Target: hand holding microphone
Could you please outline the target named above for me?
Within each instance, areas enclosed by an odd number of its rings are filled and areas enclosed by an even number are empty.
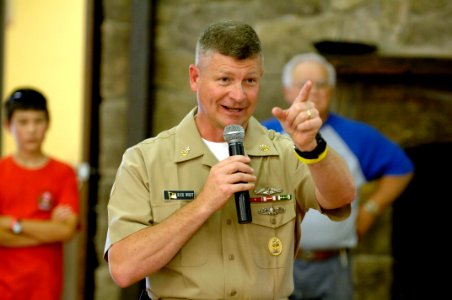
[[[245,133],[243,127],[239,125],[227,125],[224,129],[224,140],[228,143],[229,153],[230,156],[237,155],[245,155],[244,150],[243,142]],[[247,191],[235,192],[235,201],[237,213],[238,221],[241,224],[248,223],[252,222],[252,219],[249,196],[249,192]]]

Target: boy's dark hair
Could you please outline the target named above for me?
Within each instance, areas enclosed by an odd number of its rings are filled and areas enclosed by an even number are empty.
[[[236,59],[241,60],[261,55],[262,56],[261,42],[255,30],[248,24],[237,21],[227,20],[214,23],[208,26],[200,36],[198,40],[196,50],[198,63],[199,56],[210,50],[214,50],[223,55],[232,57]]]
[[[31,88],[18,88],[12,92],[5,102],[4,105],[5,116],[6,116],[8,122],[10,122],[13,114],[16,110],[35,110],[44,112],[47,120],[50,120],[49,112],[47,106],[47,101],[45,97],[42,93],[35,89]]]

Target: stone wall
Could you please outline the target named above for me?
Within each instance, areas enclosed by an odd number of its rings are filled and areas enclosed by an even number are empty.
[[[260,104],[255,114],[260,120],[269,117],[272,105],[285,106],[281,96],[280,74],[283,64],[294,54],[306,51],[314,51],[313,42],[321,40],[342,40],[366,42],[378,46],[378,55],[387,56],[452,57],[452,2],[445,0],[297,0],[276,1],[272,0],[227,1],[197,0],[155,1],[156,15],[155,41],[156,45],[156,63],[154,87],[155,97],[154,117],[152,127],[154,134],[175,125],[197,102],[188,85],[188,65],[194,61],[195,42],[199,33],[207,24],[220,19],[235,19],[247,21],[255,28],[262,40],[265,58],[265,74],[262,84]],[[121,291],[112,281],[102,256],[106,231],[106,204],[115,173],[126,145],[126,121],[128,105],[128,70],[131,0],[103,0],[105,21],[102,26],[101,123],[100,167],[101,181],[99,185],[98,214],[98,232],[96,239],[100,264],[96,272],[96,299],[120,299]],[[390,299],[391,270],[390,235],[391,231],[390,212],[389,208],[356,251],[354,263],[354,275],[356,286],[356,300]],[[370,112],[358,114],[359,119],[375,125],[397,142],[401,144],[417,142],[412,138],[417,127],[405,128],[405,124],[413,124],[412,119],[416,112],[428,111],[423,119],[436,120],[444,112],[450,112],[450,90],[438,94],[440,101],[425,111],[422,103],[416,102],[409,107],[403,102],[388,103],[382,106],[377,103],[370,104],[376,114]],[[407,116],[400,114],[390,124],[381,122],[381,115],[393,114],[394,109],[413,111]],[[356,103],[351,103],[359,112],[367,105],[358,99]],[[351,117],[357,117],[345,107],[337,111]],[[452,138],[450,126],[443,129],[446,137]]]

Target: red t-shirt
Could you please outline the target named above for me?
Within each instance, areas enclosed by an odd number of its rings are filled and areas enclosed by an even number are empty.
[[[79,215],[79,193],[75,171],[72,167],[62,162],[52,159],[42,168],[33,170],[22,168],[15,163],[10,155],[0,161],[0,215],[8,215],[25,219],[50,219],[53,208],[60,204],[69,204],[75,213]],[[58,242],[31,247],[0,247],[0,298],[6,300],[53,300],[60,299],[62,294],[63,270],[63,242]]]

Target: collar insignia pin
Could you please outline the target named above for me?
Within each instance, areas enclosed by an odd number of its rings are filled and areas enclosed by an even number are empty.
[[[185,148],[180,151],[180,155],[183,156],[187,156],[189,153],[191,149],[190,150],[190,146],[185,146]]]
[[[269,146],[265,144],[260,144],[259,146],[259,150],[263,152],[266,152],[270,150],[270,146]]]

